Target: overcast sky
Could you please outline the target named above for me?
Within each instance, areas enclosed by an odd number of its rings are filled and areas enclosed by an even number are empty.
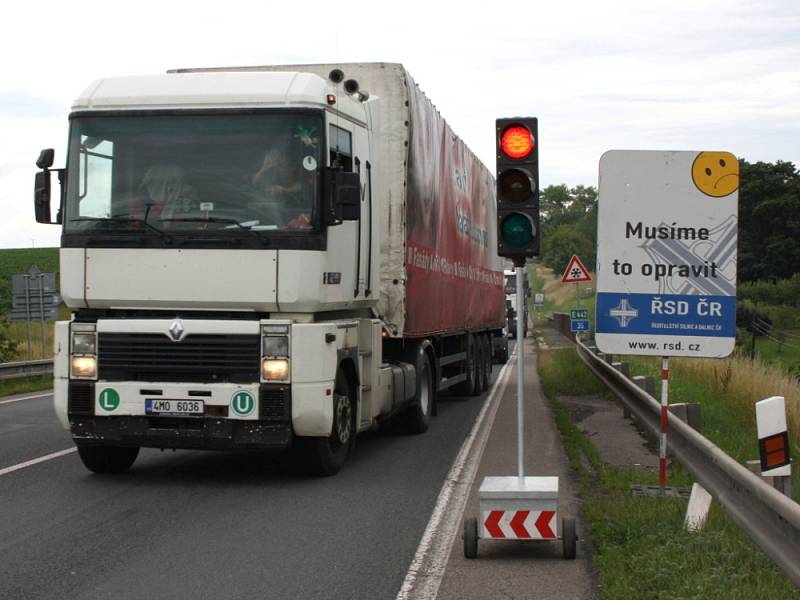
[[[40,148],[56,148],[56,166],[63,166],[68,116],[72,100],[94,79],[116,75],[161,73],[174,67],[280,64],[300,62],[402,62],[454,129],[490,169],[494,170],[494,118],[506,116],[538,116],[539,122],[541,184],[596,185],[599,156],[610,149],[727,150],[750,161],[800,160],[800,3],[796,0],[628,2],[430,2],[242,2],[231,0],[206,7],[196,2],[42,2],[16,3],[15,13],[6,12],[0,50],[3,60],[0,81],[0,247],[58,246],[59,227],[35,224],[32,205],[34,166]]]

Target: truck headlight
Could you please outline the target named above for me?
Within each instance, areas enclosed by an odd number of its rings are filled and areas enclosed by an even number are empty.
[[[73,356],[71,360],[72,371],[72,376],[78,378],[92,378],[96,377],[97,371],[97,362],[95,356]]]
[[[89,379],[97,379],[97,336],[94,324],[84,323],[72,323],[70,357],[71,367],[70,372],[72,378]]]
[[[288,359],[264,359],[262,362],[262,376],[264,380],[273,381],[287,381],[289,377],[289,363]]]

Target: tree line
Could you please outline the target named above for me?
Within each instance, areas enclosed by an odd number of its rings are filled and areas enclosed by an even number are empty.
[[[760,162],[752,163],[740,158],[738,278],[740,283],[764,282],[773,285],[800,272],[800,173],[792,162],[780,161],[770,163]],[[569,187],[563,184],[547,186],[540,195],[542,238],[540,262],[560,274],[566,267],[572,254],[577,254],[588,268],[593,269],[596,262],[598,190],[591,186]],[[758,290],[764,294],[763,283]]]

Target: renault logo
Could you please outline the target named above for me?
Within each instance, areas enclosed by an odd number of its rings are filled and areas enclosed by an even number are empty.
[[[171,324],[168,330],[169,335],[171,339],[175,342],[180,341],[184,334],[184,328],[182,322],[180,318],[176,318]]]

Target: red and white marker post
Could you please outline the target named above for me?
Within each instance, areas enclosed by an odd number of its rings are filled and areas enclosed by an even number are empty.
[[[668,402],[669,366],[669,358],[665,356],[662,359],[662,366],[661,377],[662,381],[661,392],[660,426],[659,465],[659,482],[662,496],[668,483],[667,471],[667,434],[669,417]]]

